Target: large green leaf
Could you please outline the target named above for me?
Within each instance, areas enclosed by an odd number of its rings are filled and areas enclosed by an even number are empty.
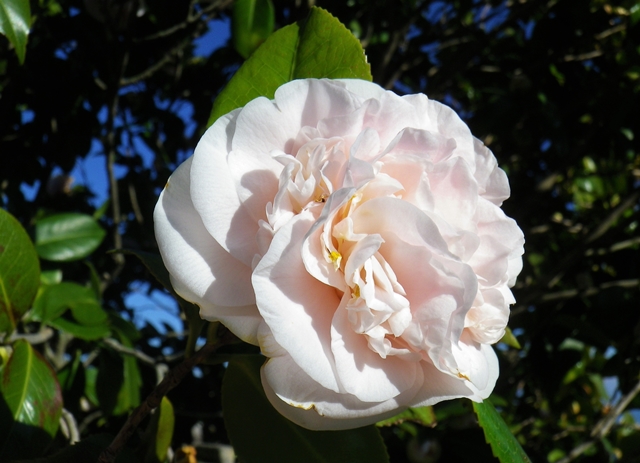
[[[31,19],[29,0],[0,0],[0,33],[6,35],[9,40],[16,50],[20,64],[24,63],[26,51],[27,38],[29,31]]]
[[[232,26],[232,37],[235,49],[245,58],[248,58],[269,36],[273,31],[275,23],[275,12],[271,0],[237,0],[233,7]]]
[[[246,463],[261,463],[265,461],[290,462],[321,463],[384,463],[389,461],[384,445],[377,429],[373,426],[344,431],[312,431],[299,427],[282,416],[270,404],[264,393],[260,378],[260,367],[264,361],[263,357],[255,356],[235,360],[230,363],[223,380],[222,399],[224,418],[228,434],[240,459]]]
[[[11,458],[30,458],[39,456],[51,441],[56,434],[62,409],[62,395],[55,373],[45,360],[25,340],[19,340],[14,345],[13,354],[1,371],[0,391],[3,397],[0,403],[0,461],[7,461]]]
[[[106,233],[91,216],[75,213],[66,213],[47,217],[38,221],[36,225],[36,249],[41,258],[53,261],[71,261],[81,259],[91,254],[101,243]]]
[[[473,402],[473,407],[478,419],[480,425],[484,431],[485,439],[492,449],[494,456],[499,459],[501,463],[530,463],[531,461],[525,453],[520,444],[513,435],[500,415],[499,415],[494,406],[488,399],[480,403]]]
[[[308,78],[356,78],[372,80],[370,68],[360,43],[347,28],[325,10],[313,7],[306,20],[285,27],[272,34],[265,42],[241,67],[215,100],[209,122],[209,126],[223,115],[262,95],[272,99],[277,88],[283,84],[295,79]]]
[[[35,296],[40,282],[40,272],[39,261],[33,245],[26,232],[15,218],[10,214],[0,208],[0,333],[11,333],[22,316],[30,307]]]

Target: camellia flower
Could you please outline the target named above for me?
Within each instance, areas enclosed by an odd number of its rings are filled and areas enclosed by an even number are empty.
[[[261,372],[265,393],[279,413],[309,429],[342,429],[358,427],[390,417],[408,407],[431,405],[446,399],[465,397],[478,402],[490,395],[498,375],[498,360],[491,346],[503,336],[513,298],[510,289],[522,267],[523,235],[516,223],[499,208],[510,192],[507,179],[492,153],[474,137],[453,110],[420,94],[400,97],[372,83],[359,80],[306,80],[288,82],[276,91],[274,100],[259,98],[217,120],[206,132],[193,155],[173,173],[155,209],[156,236],[176,293],[200,306],[202,318],[220,321],[243,340],[258,345],[268,359]]]

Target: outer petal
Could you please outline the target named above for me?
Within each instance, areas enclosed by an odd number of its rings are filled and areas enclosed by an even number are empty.
[[[233,257],[209,234],[191,201],[190,194],[190,175],[193,158],[189,158],[174,173],[162,193],[154,211],[154,216],[156,236],[163,259],[171,276],[173,286],[177,293],[200,306],[203,318],[222,321],[241,337],[249,342],[256,343],[257,325],[260,321],[251,284],[251,269]]]
[[[302,261],[302,242],[306,233],[313,223],[313,217],[309,211],[297,216],[276,233],[269,249],[255,269],[252,280],[260,313],[271,330],[275,339],[307,374],[324,387],[337,392],[340,388],[337,379],[332,355],[330,334],[332,316],[341,301],[335,289],[318,281],[307,272]]]
[[[268,398],[274,407],[284,416],[300,426],[313,430],[333,430],[350,429],[365,426],[393,416],[406,407],[394,399],[381,403],[367,403],[359,400],[350,394],[338,393],[324,388],[312,379],[289,357],[280,357],[267,360],[261,371],[262,383]],[[416,392],[411,390],[412,396]]]
[[[258,222],[243,204],[238,195],[234,176],[227,162],[227,157],[229,152],[239,110],[235,110],[217,120],[205,133],[195,150],[191,178],[191,196],[193,203],[209,233],[216,239],[221,246],[249,267],[258,250],[256,236],[258,229]],[[274,181],[277,188],[277,177],[274,173]],[[269,199],[265,199],[264,206]]]

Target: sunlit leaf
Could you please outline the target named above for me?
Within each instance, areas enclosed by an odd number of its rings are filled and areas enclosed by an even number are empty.
[[[15,218],[10,214],[0,208],[0,333],[11,333],[15,328],[16,324],[29,308],[36,294],[40,281],[40,270],[39,261],[33,245],[26,232]]]
[[[473,402],[473,407],[478,419],[480,425],[484,432],[486,442],[490,445],[494,456],[502,463],[527,463],[531,461],[522,448],[520,444],[513,435],[506,424],[493,405],[488,399],[480,403]]]
[[[0,407],[0,461],[7,461],[12,458],[29,458],[39,456],[51,441],[57,431],[62,408],[62,395],[56,376],[53,370],[38,352],[34,350],[28,342],[19,339],[14,345],[14,351],[8,362],[1,370],[0,390],[1,394]]]
[[[138,452],[143,463],[161,463],[166,460],[167,452],[173,436],[175,418],[172,404],[167,397],[163,397],[160,406],[156,409],[151,417],[149,424],[143,435]]]
[[[36,224],[36,249],[41,258],[53,261],[70,261],[82,259],[91,254],[101,243],[105,236],[106,232],[91,216],[74,213],[67,213],[50,216],[40,220]]]
[[[27,41],[31,20],[30,4],[28,0],[0,0],[0,34],[4,34],[15,48],[20,64],[24,63],[25,58]]]
[[[285,27],[272,34],[265,42],[241,67],[215,100],[209,122],[209,126],[221,116],[261,96],[273,98],[276,89],[283,84],[295,79],[306,78],[357,78],[371,80],[370,68],[360,43],[347,28],[325,10],[313,7],[306,20]]]
[[[243,358],[231,362],[225,374],[222,391],[224,418],[228,434],[239,457],[246,463],[263,463],[267,454],[269,461],[290,462],[321,463],[382,463],[389,462],[383,442],[375,426],[370,426],[344,431],[312,431],[299,427],[282,416],[272,407],[264,393],[260,378],[260,368],[265,358],[256,356]]]
[[[390,426],[399,424],[408,421],[417,423],[423,426],[427,426],[431,427],[436,425],[436,418],[435,413],[432,406],[426,406],[424,407],[410,408],[391,418],[376,423],[377,426]]]
[[[500,339],[500,342],[504,343],[507,345],[516,349],[521,349],[521,346],[516,337],[513,333],[511,329],[508,327],[506,327],[504,336]]]
[[[232,21],[232,40],[236,49],[244,58],[248,58],[269,36],[273,32],[275,23],[275,12],[271,0],[239,0],[234,3]]]

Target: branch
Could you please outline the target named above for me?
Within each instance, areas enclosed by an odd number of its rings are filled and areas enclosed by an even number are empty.
[[[80,441],[80,433],[78,429],[77,423],[74,416],[67,410],[63,407],[60,419],[60,427],[62,432],[69,441],[70,444],[72,445]]]
[[[175,55],[184,50],[191,42],[191,38],[189,37],[182,41],[175,47],[168,51],[161,59],[139,74],[133,76],[120,79],[120,86],[125,86],[133,84],[143,80],[149,78],[173,59]]]
[[[131,348],[125,346],[121,344],[114,339],[110,338],[104,338],[103,342],[117,352],[133,356],[144,363],[149,365],[155,367],[156,362],[153,358],[142,352],[138,350]]]
[[[618,418],[624,411],[629,404],[640,392],[640,380],[631,391],[625,395],[615,407],[606,415],[600,419],[591,432],[592,439],[583,443],[576,447],[564,458],[556,463],[569,463],[573,460],[581,455],[592,446],[604,438],[610,432],[611,428]]]
[[[20,339],[24,339],[32,345],[41,344],[49,340],[53,336],[54,332],[51,328],[45,327],[36,333],[18,333],[14,332],[10,337],[1,341],[4,343],[12,343]]]
[[[200,20],[201,18],[210,14],[217,10],[222,10],[231,4],[233,0],[219,0],[212,3],[195,14],[192,15],[193,7],[197,2],[193,0],[190,6],[190,11],[188,16],[184,21],[169,28],[139,39],[133,39],[134,43],[149,41],[169,36],[176,32],[186,28],[190,25]]]
[[[141,422],[151,411],[159,406],[163,398],[169,391],[177,386],[192,369],[195,366],[201,362],[210,354],[223,345],[234,339],[233,335],[227,331],[220,339],[215,342],[207,344],[192,356],[186,359],[172,370],[169,373],[151,393],[141,405],[134,410],[118,434],[109,446],[103,451],[98,460],[98,463],[112,463]]]
[[[592,287],[582,290],[576,289],[572,289],[550,293],[543,294],[540,299],[543,302],[562,299],[567,299],[575,297],[579,295],[584,296],[593,296],[601,291],[615,287],[628,288],[640,287],[640,279],[627,279],[604,283],[596,287]]]

